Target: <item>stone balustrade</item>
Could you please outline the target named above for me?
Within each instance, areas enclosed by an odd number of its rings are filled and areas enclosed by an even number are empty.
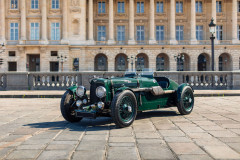
[[[2,90],[6,88],[6,74],[2,73],[0,73],[0,90]]]
[[[97,77],[109,78],[112,77],[122,77],[124,74],[124,72],[7,72],[5,73],[0,73],[0,90],[64,90],[69,87],[75,85],[84,85],[88,90],[90,86],[89,82],[92,78]],[[209,90],[214,89],[240,89],[240,71],[226,72],[213,72],[209,71],[203,72],[191,72],[193,71],[175,72],[164,71],[162,72],[154,72],[155,76],[164,76],[169,78],[175,81],[180,84],[183,83],[187,83],[191,85],[195,89],[205,89]]]

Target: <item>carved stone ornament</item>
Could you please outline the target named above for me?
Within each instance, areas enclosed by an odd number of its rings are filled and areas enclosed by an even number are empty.
[[[51,8],[50,13],[54,13],[52,14],[57,13],[61,13],[60,9],[52,9]]]
[[[46,51],[46,47],[40,47],[40,51],[41,53],[45,53]]]
[[[18,49],[20,53],[24,53],[25,49],[24,47],[18,47]]]
[[[19,14],[21,12],[17,9],[9,9],[8,12],[10,13]]]
[[[27,13],[40,13],[40,9],[31,9],[27,11],[29,12]]]
[[[71,4],[70,11],[73,12],[81,12],[80,5],[80,0],[71,0]]]
[[[80,13],[81,11],[80,7],[71,7],[70,10],[72,12],[76,12]]]
[[[80,6],[80,0],[71,0],[71,6]]]

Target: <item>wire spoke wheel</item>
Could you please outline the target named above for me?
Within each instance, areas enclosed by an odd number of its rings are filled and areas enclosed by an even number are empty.
[[[121,100],[119,106],[120,104],[119,111],[119,115],[123,121],[127,122],[132,119],[134,110],[133,105],[132,99],[130,97],[126,96],[124,96]]]
[[[118,127],[127,127],[131,125],[135,119],[137,114],[137,101],[135,96],[133,92],[128,90],[125,90],[115,95],[111,105],[111,115],[115,123]]]
[[[186,115],[191,113],[193,109],[194,105],[194,96],[192,88],[189,86],[185,86],[183,89],[179,98],[180,98],[177,103],[178,110],[182,115]]]
[[[183,107],[188,111],[190,111],[192,109],[193,105],[193,95],[190,90],[186,90],[186,91],[183,96],[183,100],[182,98],[183,102]]]

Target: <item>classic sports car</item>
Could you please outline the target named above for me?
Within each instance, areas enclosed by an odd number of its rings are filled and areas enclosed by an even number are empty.
[[[194,104],[194,98],[193,89],[186,83],[179,85],[172,80],[165,77],[155,77],[147,72],[139,75],[134,72],[127,72],[124,77],[114,78],[95,78],[90,81],[90,96],[86,94],[86,88],[83,86],[74,86],[67,89],[61,100],[61,113],[66,120],[70,122],[77,122],[86,117],[91,118],[95,118],[101,116],[111,116],[116,125],[120,127],[126,127],[131,125],[135,119],[138,112],[141,111],[151,110],[170,107],[177,106],[179,112],[183,115],[189,114],[192,112]]]

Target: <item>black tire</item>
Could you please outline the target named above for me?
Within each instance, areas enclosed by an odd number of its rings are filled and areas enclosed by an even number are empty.
[[[121,128],[130,126],[132,124],[136,117],[137,113],[137,101],[135,95],[129,90],[125,90],[125,91],[118,93],[114,96],[111,106],[111,116],[116,125]]]
[[[64,118],[66,120],[70,122],[78,122],[83,118],[77,117],[74,116],[76,115],[71,115],[71,113],[73,109],[72,107],[71,109],[73,101],[73,96],[72,91],[71,93],[68,89],[64,94],[61,99],[61,102],[60,107],[62,115]]]
[[[191,113],[193,109],[194,105],[194,96],[192,88],[189,86],[187,86],[183,88],[180,99],[177,103],[177,107],[179,112],[181,113],[179,114],[186,115],[187,115]]]

